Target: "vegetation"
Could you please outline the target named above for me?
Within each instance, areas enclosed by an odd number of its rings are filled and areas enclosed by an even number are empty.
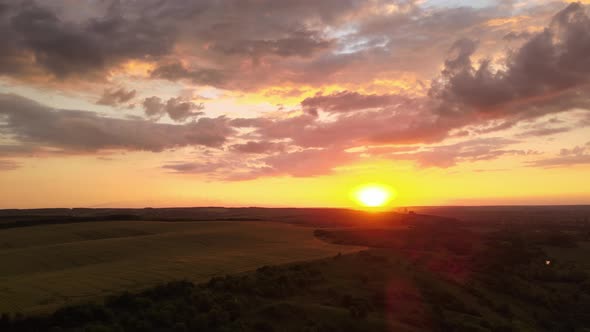
[[[156,220],[163,221],[273,221],[318,227],[337,227],[358,225],[360,220],[375,223],[397,224],[408,221],[419,220],[434,220],[447,221],[451,219],[434,216],[404,214],[393,212],[382,212],[368,214],[362,211],[347,209],[306,208],[237,208],[201,207],[199,208],[172,208],[116,209],[91,209],[87,208],[65,209],[0,210],[0,229],[37,226],[52,224],[69,224],[74,223],[135,220],[150,221]]]
[[[590,303],[590,288],[580,291],[576,285],[589,283],[584,273],[572,278],[572,273],[556,274],[538,260],[540,254],[514,243],[507,243],[505,248],[481,252],[477,258],[486,262],[474,268],[474,276],[464,283],[455,282],[412,262],[388,249],[374,249],[353,254],[337,255],[329,259],[278,266],[265,266],[249,273],[213,278],[207,283],[196,285],[187,281],[178,281],[160,285],[135,294],[129,293],[109,297],[102,303],[91,303],[63,308],[48,316],[27,318],[4,315],[0,324],[3,331],[386,331],[393,329],[400,331],[581,331],[590,325],[590,318],[586,309]],[[498,271],[497,261],[505,261],[508,251],[513,258]]]
[[[127,221],[123,222],[90,222],[17,228],[0,230],[0,312],[14,313],[18,312],[29,313],[55,310],[63,305],[85,301],[128,290],[133,291],[171,280],[185,279],[197,282],[205,281],[213,276],[255,269],[262,265],[275,264],[331,256],[340,251],[357,250],[353,247],[332,245],[314,238],[312,229],[292,226],[287,224],[263,222],[154,222]]]
[[[424,224],[396,230],[384,229],[316,231],[316,236],[338,243],[392,248],[408,262],[415,274],[415,281],[431,314],[432,328],[442,331],[585,331],[590,328],[590,314],[587,309],[590,304],[590,267],[586,258],[590,253],[590,244],[586,236],[587,225],[581,224],[576,228],[569,227],[567,232],[555,231],[552,224],[548,230],[544,224],[529,223],[527,228],[503,228],[484,233],[475,232],[463,225]]]
[[[325,244],[304,236],[296,245],[301,248],[312,246],[317,254],[318,248],[358,250],[358,244],[371,249],[350,253],[333,253],[332,257],[273,266],[256,260],[252,265],[262,266],[247,272],[214,277],[197,285],[195,279],[167,282],[143,290],[129,291],[59,308],[56,312],[38,315],[7,313],[0,316],[0,331],[315,331],[584,331],[590,331],[590,273],[588,228],[585,223],[567,224],[562,229],[546,223],[529,223],[526,228],[515,225],[447,223],[418,216],[418,220],[392,225],[371,223],[371,227],[317,229],[313,233]],[[167,230],[159,235],[181,244],[179,232],[194,242],[217,238],[221,248],[237,243],[246,243],[259,253],[264,253],[263,247],[282,257],[295,247],[276,247],[277,234],[293,236],[299,231],[309,236],[313,230],[271,223],[217,223],[208,223],[205,229],[190,231],[192,223],[177,223],[165,225],[146,223],[132,230],[107,230],[94,224],[99,233],[76,232],[77,236],[90,236],[101,245],[128,242],[155,232],[160,226]],[[37,243],[23,244],[18,248],[7,249],[16,252],[37,247],[40,243],[64,245],[65,229],[72,230],[73,224],[37,237]],[[161,257],[178,257],[176,251],[168,248]],[[18,243],[18,233],[13,233],[12,245]],[[164,265],[163,271],[173,271],[173,265]],[[173,280],[173,272],[163,280]],[[141,247],[148,245],[146,241],[136,244]],[[163,241],[155,241],[161,250]],[[335,247],[328,242],[347,246]],[[256,241],[243,241],[252,236]]]

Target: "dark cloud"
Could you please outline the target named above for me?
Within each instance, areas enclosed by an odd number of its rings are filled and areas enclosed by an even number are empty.
[[[294,144],[305,147],[341,146],[347,148],[365,144],[408,144],[433,143],[441,141],[463,128],[464,137],[470,133],[485,134],[512,128],[522,120],[514,117],[483,119],[469,115],[458,117],[451,114],[439,114],[433,111],[430,100],[422,98],[412,98],[401,95],[365,95],[358,93],[342,92],[329,95],[321,95],[305,99],[301,104],[308,114],[276,120],[264,119],[232,119],[232,124],[238,127],[252,127],[261,138],[284,139],[291,139]],[[538,126],[521,134],[528,136],[536,135],[540,136],[553,134],[570,130],[566,128],[550,128]],[[567,98],[567,103],[560,102],[555,105],[547,104],[543,106],[559,112],[585,103],[582,99]],[[316,108],[338,114],[333,121],[322,121],[311,115]],[[539,110],[542,106],[536,106]]]
[[[471,58],[475,51],[475,41],[461,40],[452,48],[457,55],[445,63],[445,68],[439,81],[432,86],[431,95],[441,102],[439,110],[442,114],[462,116],[474,112],[496,117],[513,115],[513,113],[522,113],[533,112],[535,116],[541,112],[527,105],[554,100],[571,89],[585,85],[590,81],[590,20],[584,7],[578,3],[572,3],[554,16],[549,27],[542,32],[534,35],[517,50],[509,54],[503,69],[493,70],[494,66],[490,59],[483,60],[477,65],[473,64]]]
[[[167,164],[161,168],[178,173],[191,173],[195,174],[208,173],[212,173],[216,171],[221,168],[227,166],[223,163],[207,163],[185,162],[177,162],[173,163]]]
[[[583,7],[574,3],[555,15],[549,28],[533,37],[520,48],[509,55],[504,69],[494,71],[490,60],[483,60],[478,66],[471,61],[479,43],[470,39],[460,39],[452,45],[449,58],[439,79],[434,82],[428,98],[410,98],[403,95],[389,95],[363,94],[347,91],[326,95],[320,94],[301,101],[302,108],[309,114],[280,120],[233,120],[244,122],[237,124],[256,128],[255,133],[263,139],[290,139],[294,144],[304,147],[317,147],[338,146],[346,148],[371,143],[403,144],[418,143],[435,143],[448,137],[451,132],[471,125],[473,132],[488,133],[511,128],[524,119],[590,105],[584,88],[590,76],[582,73],[590,71],[590,65],[586,69],[582,64],[590,64],[590,25]],[[563,128],[556,129],[537,128],[526,135],[544,135],[567,131]],[[334,113],[338,116],[331,121],[322,121],[313,117],[318,110]],[[576,62],[576,68],[570,68],[570,61]]]
[[[274,142],[262,141],[259,142],[255,141],[250,141],[240,144],[236,144],[229,146],[230,150],[241,153],[254,154],[261,154],[265,153],[282,152],[286,146],[283,144]]]
[[[306,56],[330,46],[331,41],[322,34],[327,26],[340,24],[345,16],[366,5],[364,1],[352,0],[328,0],[319,2],[308,0],[299,1],[289,0],[279,2],[271,0],[247,1],[206,1],[206,9],[197,17],[201,20],[192,28],[193,37],[207,44],[207,50],[218,56],[224,56],[256,59],[267,56],[279,56],[283,57],[300,56]]]
[[[161,99],[161,98],[154,96],[146,98],[145,98],[142,104],[146,115],[151,118],[158,118],[160,117],[165,113],[164,108],[164,104]]]
[[[97,102],[97,104],[104,105],[112,106],[116,106],[127,102],[134,98],[136,94],[136,90],[125,90],[123,87],[118,89],[105,89],[102,96]]]
[[[223,117],[215,118],[201,118],[197,121],[181,125],[162,124],[139,120],[131,120],[103,117],[91,112],[55,109],[44,106],[25,98],[12,95],[0,94],[0,117],[3,121],[3,132],[27,148],[30,144],[62,150],[66,153],[83,153],[104,150],[141,150],[158,152],[167,149],[178,147],[198,145],[218,147],[224,144],[228,136],[232,134],[233,130],[229,125],[229,120]]]
[[[82,74],[109,75],[109,69],[128,60],[148,61],[157,64],[151,74],[152,78],[171,80],[186,80],[195,83],[247,90],[287,82],[314,84],[369,81],[385,72],[398,71],[416,71],[430,75],[438,68],[441,55],[456,36],[488,33],[479,27],[488,19],[504,14],[493,8],[425,8],[417,1],[371,1],[353,0],[297,1],[245,0],[161,1],[157,0],[97,2],[79,4],[61,1],[5,1],[5,13],[0,20],[0,32],[7,37],[0,43],[0,72],[14,76],[30,75],[40,70],[61,78]]]
[[[380,95],[374,94],[368,95],[364,95],[357,92],[346,91],[342,91],[327,95],[318,94],[313,97],[306,98],[301,103],[302,108],[311,114],[317,114],[317,110],[322,110],[326,112],[345,112],[356,111],[366,109],[387,107],[396,103],[408,103],[411,101],[409,98],[398,95]]]
[[[226,40],[220,40],[212,45],[212,50],[228,55],[232,55],[247,56],[254,59],[258,59],[263,56],[270,55],[276,55],[284,57],[295,56],[307,57],[320,50],[329,48],[334,42],[323,38],[319,32],[303,30],[301,31],[292,31],[287,36],[269,40]]]
[[[327,95],[321,94],[302,100],[301,105],[306,114],[280,119],[236,119],[231,121],[234,126],[253,128],[252,134],[260,140],[288,140],[293,145],[306,148],[316,155],[371,144],[429,144],[441,142],[455,132],[486,134],[511,128],[523,121],[551,113],[561,112],[590,105],[587,92],[588,69],[583,65],[590,56],[590,26],[583,6],[572,4],[554,16],[549,27],[542,32],[534,35],[519,48],[507,54],[506,62],[499,67],[486,58],[476,65],[472,59],[481,43],[470,39],[460,39],[451,46],[449,59],[445,62],[441,77],[434,82],[428,98],[410,98],[406,96],[389,94],[379,95],[345,91]],[[420,167],[451,167],[458,163],[493,159],[508,155],[529,155],[536,152],[505,147],[516,142],[495,140],[469,140],[462,143],[429,147],[410,153],[402,153],[392,157],[418,161]],[[521,133],[521,137],[549,135],[569,131],[569,127],[540,126]],[[319,110],[331,113],[335,116],[327,122],[315,116]],[[270,159],[264,162],[270,167],[266,172],[287,166],[280,163],[272,164]]]
[[[517,32],[512,31],[508,33],[503,37],[504,40],[511,41],[519,40],[528,39],[530,38],[532,34],[529,31]]]
[[[254,133],[262,139],[289,139],[296,145],[309,148],[332,147],[337,146],[345,148],[368,144],[404,144],[437,142],[447,137],[450,129],[457,126],[453,119],[447,120],[431,114],[422,100],[414,100],[410,102],[390,105],[381,109],[358,112],[351,112],[339,114],[337,118],[332,121],[322,121],[313,115],[307,114],[277,120],[263,119],[237,119],[232,121],[233,126],[255,127]]]
[[[538,128],[525,131],[517,135],[520,137],[530,137],[547,136],[568,132],[572,130],[572,128],[568,127],[556,127],[552,128]]]
[[[0,146],[0,156],[4,157],[17,156],[31,156],[42,153],[43,151],[39,146],[31,144],[5,144]]]
[[[232,72],[238,69],[244,59],[250,59],[258,63],[264,57],[308,57],[318,52],[332,47],[333,41],[322,34],[328,24],[336,23],[342,16],[363,5],[361,1],[354,0],[313,2],[309,1],[258,1],[208,0],[196,2],[186,1],[163,2],[157,0],[100,2],[81,5],[60,1],[48,3],[39,1],[17,0],[13,1],[1,0],[0,31],[4,37],[0,43],[0,74],[18,77],[46,73],[61,79],[91,74],[97,77],[108,75],[111,68],[129,60],[143,60],[159,63],[151,75],[155,78],[173,80],[186,79],[198,84],[219,85],[225,83],[227,71],[215,68],[231,68]],[[198,60],[216,64],[212,67],[186,68],[178,62],[175,47],[179,45]]]
[[[186,80],[196,83],[247,90],[285,82],[297,82],[317,85],[329,82],[366,82],[388,71],[417,71],[430,73],[437,69],[442,51],[454,36],[470,32],[491,17],[499,14],[496,10],[463,8],[425,9],[416,1],[371,1],[353,0],[297,1],[245,0],[161,1],[157,0],[97,2],[80,4],[62,1],[4,1],[6,9],[0,19],[0,31],[5,37],[0,46],[0,73],[13,76],[39,74],[39,70],[63,79],[76,75],[108,75],[111,68],[129,60],[149,61],[157,64],[151,74],[152,78],[171,80]],[[397,9],[388,12],[389,6]]]
[[[29,67],[38,68],[60,79],[75,75],[83,75],[91,73],[103,76],[109,67],[130,59],[143,59],[165,55],[170,53],[176,39],[174,27],[162,20],[152,16],[149,11],[138,9],[143,12],[139,15],[122,15],[116,1],[104,16],[81,21],[67,21],[52,10],[33,1],[15,1],[5,3],[6,8],[0,18],[0,29],[4,37],[0,43],[0,73],[9,74],[20,74],[24,71],[30,71]]]
[[[226,80],[226,75],[221,70],[211,69],[188,69],[179,63],[171,63],[169,64],[163,64],[154,69],[150,74],[152,78],[164,79],[172,81],[187,80],[197,84],[219,86],[223,84]]]
[[[231,120],[231,125],[237,128],[259,128],[259,127],[273,123],[274,122],[270,119],[262,118],[236,118]]]
[[[144,111],[147,116],[151,118],[159,118],[165,114],[167,114],[173,121],[181,122],[186,120],[191,117],[196,117],[205,114],[200,111],[204,109],[204,104],[197,104],[184,100],[179,97],[167,99],[169,101],[163,102],[160,97],[153,96],[148,98],[144,99],[143,104]]]
[[[190,117],[200,116],[205,113],[199,111],[204,109],[204,104],[196,104],[191,102],[185,101],[178,97],[176,98],[172,98],[167,101],[164,108],[166,112],[171,119],[175,121],[184,121]]]
[[[388,153],[367,147],[366,154],[413,160],[423,167],[448,167],[460,163],[529,153],[508,147],[512,142],[497,140],[473,140],[473,136],[521,127],[522,121],[590,105],[590,21],[583,5],[571,4],[555,15],[543,32],[526,34],[512,31],[522,27],[486,26],[491,18],[506,18],[506,8],[427,8],[417,1],[295,0],[114,1],[102,10],[72,10],[70,17],[64,13],[66,8],[33,1],[0,1],[0,34],[7,37],[0,40],[0,74],[14,77],[44,74],[65,80],[72,76],[89,75],[106,76],[117,66],[129,60],[145,61],[154,66],[147,79],[158,79],[221,87],[230,90],[255,90],[273,85],[302,87],[293,90],[304,94],[309,84],[314,88],[339,84],[349,90],[333,93],[320,93],[301,101],[301,111],[251,119],[201,118],[203,106],[181,98],[148,97],[142,101],[143,111],[153,121],[165,116],[182,124],[166,124],[134,118],[116,119],[79,111],[53,109],[16,96],[4,95],[0,98],[0,128],[19,144],[3,148],[17,154],[34,146],[74,153],[112,149],[159,151],[176,147],[198,145],[225,147],[224,156],[211,156],[209,161],[171,163],[163,167],[171,171],[191,173],[226,172],[235,180],[270,175],[308,176],[328,173],[340,165],[358,160],[360,154],[343,152],[347,149],[384,144],[397,146]],[[418,82],[436,75],[447,52],[442,72],[433,82],[428,96],[387,90],[387,85],[376,88],[378,79],[395,79],[405,72],[416,73]],[[115,106],[135,99],[135,91],[107,88],[98,103]],[[566,124],[526,128],[520,138],[549,135],[569,130]],[[520,39],[517,48],[501,54],[501,49],[518,43],[497,43],[503,39]],[[450,137],[468,140],[457,144],[440,143]],[[439,144],[406,150],[401,146]],[[497,57],[476,61],[481,55],[493,54]],[[249,133],[237,136],[234,127]],[[571,154],[557,158],[582,158]]]

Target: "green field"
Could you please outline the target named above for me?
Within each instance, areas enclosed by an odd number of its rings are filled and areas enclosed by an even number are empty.
[[[193,281],[204,281],[213,276],[250,270],[262,266],[329,256],[341,252],[356,251],[357,247],[333,245],[317,239],[313,236],[313,229],[272,222],[231,222],[227,221],[201,222],[114,221],[110,222],[93,222],[29,227],[0,230],[0,312],[39,312],[51,310],[68,303],[73,303],[127,290],[137,290],[160,282],[186,278]]]

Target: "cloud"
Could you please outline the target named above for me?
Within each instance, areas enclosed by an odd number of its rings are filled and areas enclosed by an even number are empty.
[[[526,31],[520,32],[516,32],[512,31],[508,33],[503,37],[504,40],[511,41],[526,39],[530,38],[531,34],[530,32]]]
[[[554,157],[536,160],[528,163],[529,166],[538,167],[566,167],[576,165],[586,164],[590,164],[590,142],[588,142],[584,145],[576,146],[570,149],[564,148],[560,150],[558,156]]]
[[[228,55],[237,56],[247,56],[254,59],[258,59],[263,56],[268,55],[276,55],[284,57],[296,56],[307,57],[318,51],[329,48],[334,42],[323,38],[319,31],[299,30],[289,32],[286,36],[275,39],[265,40],[256,39],[250,40],[246,39],[242,40],[236,40],[226,39],[218,40],[211,46],[213,50]]]
[[[272,175],[288,175],[298,177],[306,177],[331,174],[335,168],[359,159],[357,155],[345,152],[340,149],[328,149],[311,149],[286,153],[270,156],[263,159],[264,163],[269,167],[263,168],[261,172],[254,173],[254,175],[259,176],[263,175],[267,176]]]
[[[182,146],[208,146],[221,148],[219,153],[196,160],[171,162],[164,167],[171,172],[208,173],[239,179],[273,175],[309,176],[329,173],[339,166],[359,160],[359,152],[344,152],[365,147],[364,154],[416,161],[419,167],[450,167],[459,163],[530,153],[509,147],[511,142],[498,140],[484,141],[473,138],[514,128],[522,130],[521,123],[549,114],[590,107],[590,22],[584,6],[572,3],[552,17],[546,30],[533,28],[547,18],[551,9],[519,9],[531,19],[514,21],[506,6],[443,8],[423,5],[420,1],[391,2],[387,1],[327,0],[323,1],[267,0],[248,1],[216,0],[163,2],[158,0],[78,3],[1,0],[0,31],[4,37],[0,42],[0,75],[19,78],[46,75],[60,82],[81,77],[105,90],[97,103],[113,107],[136,99],[136,91],[104,86],[129,79],[138,79],[133,86],[160,86],[165,79],[195,90],[194,84],[226,88],[229,97],[286,87],[308,97],[300,101],[300,106],[251,118],[205,117],[203,105],[181,98],[163,99],[155,95],[136,102],[151,121],[135,118],[119,119],[88,112],[50,108],[9,94],[0,96],[0,127],[14,142],[0,148],[14,155],[52,150],[77,153],[105,150],[136,150],[159,151]],[[575,126],[565,123],[528,127],[516,136],[522,139],[565,132]],[[132,59],[145,66],[139,78],[123,71]],[[407,74],[415,83],[391,81]],[[378,151],[381,145],[396,145],[389,153]],[[175,124],[160,123],[162,117],[170,118]],[[446,144],[448,138],[464,142]],[[310,96],[307,91],[322,91]],[[237,115],[241,110],[226,110]]]
[[[97,102],[97,104],[111,106],[116,106],[127,102],[134,98],[136,94],[136,90],[128,90],[128,91],[123,88],[117,89],[104,89],[103,94]]]
[[[500,138],[488,138],[484,139],[476,139],[448,145],[443,145],[426,147],[421,151],[409,153],[403,153],[393,154],[390,158],[401,160],[413,160],[421,167],[431,167],[448,168],[456,165],[461,162],[472,162],[495,159],[501,156],[508,155],[525,155],[534,153],[535,152],[515,149],[507,149],[508,146],[518,143],[520,141]]]
[[[191,117],[196,117],[205,114],[200,111],[204,109],[204,104],[197,104],[184,100],[179,97],[167,99],[169,101],[163,102],[159,97],[153,96],[143,100],[142,104],[144,109],[145,114],[149,117],[158,119],[166,113],[173,120],[177,122],[182,122]]]
[[[192,83],[247,90],[290,82],[318,85],[343,82],[363,83],[393,72],[416,71],[429,74],[438,69],[440,57],[454,36],[461,34],[482,34],[480,24],[501,13],[496,9],[423,7],[416,1],[404,1],[393,4],[389,1],[328,0],[322,1],[251,1],[215,0],[162,2],[157,0],[133,1],[99,1],[81,4],[63,0],[49,1],[3,1],[5,9],[0,18],[0,31],[5,38],[0,42],[0,73],[14,77],[46,75],[65,81],[78,76],[100,78],[111,75],[117,67],[131,61],[141,61],[154,65],[149,78],[175,81],[184,80]]]
[[[572,130],[572,128],[566,127],[555,127],[553,128],[540,128],[528,130],[517,135],[520,137],[530,137],[547,136],[568,132]]]
[[[562,156],[579,156],[585,154],[586,151],[588,146],[590,145],[586,144],[586,146],[575,146],[574,148],[570,149],[561,149],[559,155]]]
[[[81,21],[67,20],[48,7],[44,7],[33,1],[13,1],[4,3],[4,9],[0,19],[0,30],[4,37],[0,43],[0,73],[19,76],[30,74],[34,70],[51,75],[60,79],[65,79],[71,76],[80,76],[87,75],[104,76],[109,68],[130,59],[143,59],[151,57],[159,57],[170,53],[176,39],[175,28],[145,8],[140,15],[122,15],[120,4],[114,2],[104,15]]]
[[[176,147],[193,146],[221,147],[233,132],[226,117],[210,118],[203,118],[181,125],[164,124],[141,120],[132,120],[104,117],[91,112],[55,109],[40,104],[22,97],[6,94],[0,94],[0,118],[4,123],[2,127],[4,133],[27,149],[32,144],[39,146],[60,150],[64,153],[87,153],[105,150],[140,150],[157,152]]]
[[[170,163],[162,166],[162,168],[168,170],[172,171],[176,173],[191,173],[195,174],[206,173],[212,173],[216,171],[221,168],[227,166],[223,163],[207,163],[185,162],[176,162],[174,163]]]
[[[0,156],[7,157],[13,156],[34,155],[43,151],[38,146],[31,144],[5,144],[0,146]]]
[[[282,153],[264,157],[253,161],[251,167],[234,168],[230,168],[230,172],[217,173],[218,177],[227,180],[237,181],[250,180],[261,177],[278,176],[306,177],[327,175],[331,174],[339,167],[359,159],[358,155],[345,152],[339,149],[329,149],[309,149]]]
[[[479,66],[474,65],[472,58],[479,45],[476,41],[461,38],[450,48],[451,56],[446,62],[440,77],[433,84],[428,97],[422,98],[409,97],[402,94],[363,94],[351,91],[345,91],[329,94],[319,94],[302,100],[301,105],[306,114],[284,119],[234,120],[255,128],[254,132],[262,139],[289,139],[298,146],[318,148],[332,146],[347,148],[369,143],[397,144],[434,143],[446,139],[452,131],[470,126],[474,132],[487,133],[508,129],[522,120],[590,105],[587,94],[583,93],[588,75],[582,75],[568,67],[566,57],[575,57],[578,63],[590,55],[590,47],[577,47],[572,38],[581,34],[577,30],[590,31],[587,16],[581,6],[572,4],[554,16],[549,28],[535,35],[514,53],[510,53],[504,69],[492,70],[495,66],[488,60],[483,60]],[[541,135],[567,131],[565,129],[538,128],[526,135]],[[327,122],[314,117],[318,110],[335,114],[335,118]],[[539,49],[548,51],[539,57],[533,50]],[[580,36],[580,43],[584,44],[587,40]]]
[[[301,104],[304,110],[311,114],[317,114],[318,109],[327,112],[347,112],[375,108],[381,108],[389,106],[396,103],[409,103],[411,99],[400,95],[380,95],[374,94],[366,95],[350,91],[342,91],[328,95],[316,94],[315,96],[304,99]]]
[[[161,98],[154,96],[146,98],[145,98],[142,104],[146,115],[147,116],[151,118],[158,118],[160,117],[165,113],[164,109],[164,105],[161,99]]]
[[[162,64],[155,68],[150,74],[152,78],[164,79],[172,81],[184,80],[188,80],[193,83],[204,85],[221,86],[226,80],[226,74],[220,70],[208,68],[189,69],[180,63],[172,63],[168,64]]]
[[[265,153],[282,152],[286,146],[284,144],[272,142],[264,141],[249,141],[241,144],[236,144],[229,146],[230,150],[241,153],[254,154],[261,154]]]
[[[561,157],[551,158],[538,160],[529,164],[532,166],[541,167],[567,167],[575,165],[590,164],[590,154],[583,154],[585,155],[580,155]]]
[[[232,125],[238,127],[254,128],[250,136],[265,140],[274,140],[285,139],[290,140],[292,144],[306,148],[314,148],[339,147],[344,149],[365,144],[403,144],[437,142],[447,137],[449,131],[455,124],[431,113],[422,99],[414,99],[402,96],[397,97],[387,95],[387,99],[403,100],[403,103],[395,103],[382,108],[359,111],[340,112],[334,119],[327,121],[323,120],[308,112],[283,118],[276,118],[232,119]],[[355,99],[363,99],[362,95],[356,93]]]
[[[102,78],[110,75],[113,69],[131,60],[146,61],[157,64],[151,74],[152,78],[175,80],[185,79],[197,84],[218,85],[225,83],[227,72],[236,72],[245,59],[258,63],[265,57],[287,58],[292,57],[307,57],[332,47],[332,41],[324,35],[326,24],[333,23],[361,5],[356,1],[341,1],[329,0],[318,3],[306,1],[245,1],[217,0],[163,2],[155,0],[94,2],[83,5],[61,0],[50,2],[21,0],[1,1],[0,32],[4,37],[0,43],[0,74],[18,78],[47,75],[60,80],[83,77]],[[187,54],[208,66],[186,68],[178,60]],[[179,54],[179,48],[189,53]]]
[[[367,83],[376,78],[402,72],[418,72],[419,76],[435,74],[446,49],[456,36],[470,35],[483,39],[500,38],[510,31],[501,27],[482,29],[482,24],[497,16],[505,16],[506,12],[492,6],[485,8],[448,8],[422,6],[419,1],[390,2],[381,0],[371,1],[348,0],[302,1],[251,1],[215,0],[162,2],[156,0],[134,1],[105,1],[80,4],[59,0],[49,2],[35,1],[4,1],[6,9],[0,19],[0,31],[5,38],[0,43],[0,73],[14,77],[47,74],[63,80],[79,76],[101,78],[111,75],[117,67],[131,61],[147,62],[154,66],[150,73],[150,79],[184,80],[192,83],[244,90],[251,90],[287,82],[320,85],[334,83]]]
[[[576,165],[590,164],[590,154],[583,154],[579,155],[563,156],[558,157],[542,159],[538,160],[528,163],[529,166],[540,167],[568,167]]]
[[[8,171],[17,169],[21,167],[21,164],[11,160],[4,160],[0,159],[0,171]]]
[[[590,68],[584,67],[588,62],[582,59],[590,58],[590,23],[583,7],[573,3],[555,15],[547,29],[531,36],[518,48],[505,54],[505,61],[496,62],[485,58],[477,64],[473,60],[482,43],[468,38],[459,39],[450,47],[450,55],[440,75],[433,83],[428,96],[412,97],[402,94],[387,94],[364,93],[348,90],[326,94],[319,93],[300,102],[303,113],[277,118],[231,119],[232,126],[254,129],[249,136],[262,142],[281,140],[303,150],[285,152],[260,159],[266,167],[258,167],[249,175],[284,174],[298,176],[309,174],[323,174],[320,168],[329,173],[339,163],[354,162],[359,155],[355,153],[339,154],[335,152],[366,145],[393,144],[398,145],[427,144],[417,151],[390,154],[390,159],[414,160],[419,167],[451,167],[459,163],[494,159],[511,155],[530,155],[538,152],[508,147],[517,142],[509,139],[472,139],[468,134],[487,134],[512,128],[522,121],[590,105],[587,92]],[[549,135],[569,131],[569,126],[531,128],[519,135],[525,137]],[[321,161],[314,166],[304,165],[312,170],[308,172],[296,166],[295,158],[307,158],[308,154]],[[431,145],[443,141],[458,131],[464,131],[466,140],[460,143]],[[330,113],[331,119],[317,117],[319,111]]]
[[[360,159],[358,154],[348,153],[340,149],[329,149],[309,149],[277,153],[271,155],[255,154],[247,159],[235,155],[231,156],[224,155],[219,158],[211,158],[189,162],[181,161],[170,162],[161,167],[166,170],[182,174],[205,174],[210,177],[221,180],[236,181],[250,180],[261,177],[278,176],[306,177],[332,174],[337,167]]]
[[[167,101],[164,108],[169,117],[175,121],[185,121],[189,117],[201,116],[205,113],[199,111],[205,108],[203,104],[197,104],[190,102],[184,101],[178,97],[176,98],[172,98]]]
[[[585,87],[590,81],[590,62],[586,61],[590,56],[590,20],[584,7],[578,3],[572,3],[555,15],[546,29],[534,35],[517,50],[507,55],[506,63],[501,64],[500,68],[489,59],[484,59],[477,65],[472,64],[472,57],[476,49],[477,42],[466,39],[458,41],[451,50],[457,55],[446,62],[441,77],[433,85],[430,94],[441,103],[437,112],[450,116],[465,116],[471,113],[478,113],[490,117],[513,116],[520,113],[521,117],[534,116],[554,110],[549,108],[539,109],[535,107],[537,103],[555,103],[561,101],[561,97],[566,97],[568,104],[572,100],[582,101],[580,98],[570,98],[571,89]],[[557,111],[566,110],[564,106]],[[587,100],[581,105],[588,105]]]

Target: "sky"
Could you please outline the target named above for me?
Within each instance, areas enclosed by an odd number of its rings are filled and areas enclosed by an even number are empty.
[[[0,0],[0,133],[0,208],[189,206],[356,207],[350,192],[369,183],[386,186],[396,192],[391,206],[446,205],[590,204],[590,1],[512,0],[202,0],[198,1],[122,0]]]

